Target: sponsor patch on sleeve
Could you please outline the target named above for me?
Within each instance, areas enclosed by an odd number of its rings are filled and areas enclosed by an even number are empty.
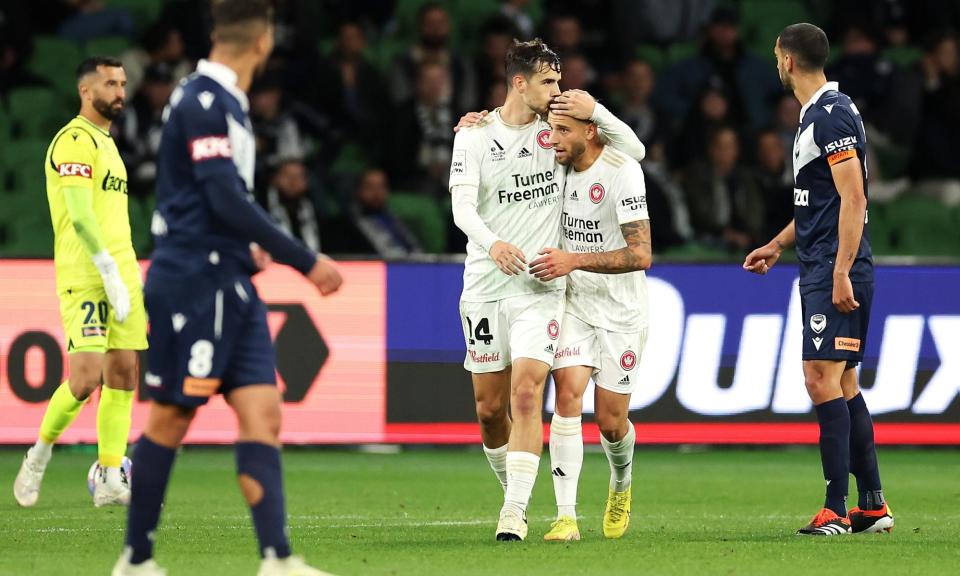
[[[232,158],[232,150],[228,136],[207,136],[194,139],[189,141],[190,156],[195,163],[217,158],[224,158],[228,159]]]
[[[58,166],[58,169],[59,176],[64,177],[71,177],[69,176],[80,177],[90,179],[92,178],[92,169],[90,165],[81,163],[63,163]]]
[[[452,157],[450,173],[451,176],[461,176],[466,174],[466,150],[454,150]]]
[[[848,159],[855,158],[857,154],[856,150],[851,149],[838,152],[832,154],[827,157],[828,164],[831,166]]]
[[[837,337],[835,340],[835,349],[839,350],[855,352],[860,352],[861,340],[849,338]]]

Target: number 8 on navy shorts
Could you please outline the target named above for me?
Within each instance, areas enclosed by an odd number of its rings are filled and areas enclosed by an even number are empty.
[[[161,403],[192,407],[203,405],[214,394],[225,394],[238,387],[255,384],[275,384],[275,356],[267,322],[267,311],[249,277],[238,276],[218,281],[194,278],[188,283],[182,278],[166,280],[148,275],[145,300],[150,321],[148,368],[146,382],[152,398]]]

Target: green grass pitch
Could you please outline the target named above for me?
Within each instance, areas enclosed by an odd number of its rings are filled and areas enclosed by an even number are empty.
[[[771,450],[639,450],[635,459],[633,515],[630,529],[622,541],[604,541],[600,527],[608,470],[603,453],[587,452],[580,487],[581,543],[547,544],[541,540],[554,513],[552,483],[545,457],[529,511],[530,535],[525,543],[497,543],[492,539],[501,500],[500,490],[479,450],[416,450],[391,455],[290,448],[284,455],[291,536],[294,550],[314,565],[339,575],[584,574],[808,575],[813,574],[958,574],[960,563],[960,456],[956,450],[881,449],[881,471],[897,523],[894,533],[815,539],[798,537],[793,534],[817,510],[823,497],[818,455],[814,448]],[[0,575],[106,575],[121,550],[125,510],[93,508],[84,478],[94,454],[59,450],[49,466],[39,504],[33,509],[18,509],[10,491],[23,452],[0,450],[0,484],[6,495],[0,498]],[[234,480],[232,451],[224,449],[186,449],[178,459],[158,537],[157,560],[174,575],[254,575],[257,561],[251,525]]]

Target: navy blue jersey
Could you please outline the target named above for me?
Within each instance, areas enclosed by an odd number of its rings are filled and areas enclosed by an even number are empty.
[[[176,88],[164,113],[165,121],[157,160],[156,211],[152,228],[156,243],[152,264],[167,273],[175,271],[185,275],[197,272],[208,263],[217,264],[228,270],[255,272],[250,255],[250,239],[239,234],[214,214],[205,197],[204,179],[214,178],[221,182],[240,186],[249,194],[253,186],[255,155],[255,140],[247,113],[248,103],[246,95],[233,84],[232,72],[218,64],[200,61],[196,72],[187,78]],[[209,262],[212,253],[216,262]]]
[[[832,283],[832,275],[839,244],[839,216],[841,199],[832,177],[831,166],[841,161],[858,161],[862,165],[864,194],[867,194],[866,137],[860,113],[850,98],[839,91],[837,82],[827,82],[801,110],[801,120],[794,147],[794,213],[796,232],[796,249],[800,265],[800,285]],[[856,257],[849,274],[852,282],[873,282],[872,254],[865,220],[864,230]]]

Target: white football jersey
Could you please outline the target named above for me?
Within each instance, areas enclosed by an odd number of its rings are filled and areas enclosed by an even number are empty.
[[[614,251],[627,246],[620,228],[620,224],[649,219],[643,173],[638,162],[607,145],[591,167],[580,173],[569,167],[566,174],[562,220],[563,249],[568,252],[583,253],[597,253]],[[638,271],[621,274],[602,274],[577,270],[568,275],[566,311],[593,326],[616,332],[637,332],[647,327],[647,291],[645,273]]]
[[[459,131],[454,141],[449,186],[466,185],[478,186],[478,215],[498,238],[519,248],[530,263],[543,247],[560,247],[560,223],[564,171],[555,161],[555,153],[549,141],[551,130],[549,124],[539,118],[530,124],[516,126],[505,123],[497,109],[476,126]],[[490,302],[513,296],[565,289],[565,281],[560,279],[544,284],[526,271],[512,277],[501,272],[483,247],[472,241],[468,241],[464,273],[464,288],[461,300],[469,302]]]

